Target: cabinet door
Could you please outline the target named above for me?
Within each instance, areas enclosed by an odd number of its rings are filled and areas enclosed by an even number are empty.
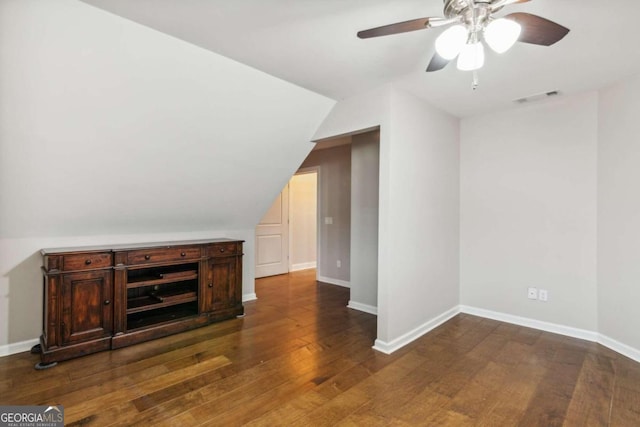
[[[238,302],[236,299],[236,286],[238,279],[238,266],[237,257],[223,257],[211,259],[208,263],[206,287],[204,293],[204,310],[208,312],[234,307]]]
[[[108,270],[103,271],[97,271],[67,274],[63,276],[62,285],[62,338],[63,344],[70,344],[89,341],[111,335],[113,313],[111,301],[112,297],[112,273]]]

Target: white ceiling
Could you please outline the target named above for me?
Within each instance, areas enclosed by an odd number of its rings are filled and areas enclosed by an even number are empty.
[[[519,43],[503,56],[488,52],[486,64],[480,73],[480,88],[471,91],[471,73],[458,71],[453,63],[444,70],[433,74],[424,72],[433,53],[433,44],[441,28],[365,40],[356,38],[356,31],[405,20],[442,14],[442,0],[87,0],[83,1],[241,62],[283,79],[338,100],[380,85],[391,82],[442,109],[460,117],[511,107],[514,99],[553,90],[570,93],[600,88],[627,76],[640,72],[640,0],[535,0],[503,9],[498,15],[519,11],[534,13],[572,29],[567,37],[554,46],[543,47]]]

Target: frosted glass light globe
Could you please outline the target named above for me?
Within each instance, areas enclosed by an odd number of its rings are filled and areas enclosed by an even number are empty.
[[[467,41],[468,35],[468,31],[464,25],[454,25],[446,30],[436,39],[435,46],[438,55],[447,60],[452,60],[459,54]]]
[[[457,69],[464,71],[471,71],[476,70],[480,68],[484,65],[485,56],[484,47],[481,42],[476,42],[474,43],[466,44],[462,50],[458,58],[457,65]]]
[[[502,18],[493,21],[484,29],[484,38],[488,45],[497,53],[504,53],[512,47],[518,39],[521,33],[522,28],[520,24],[512,20]]]

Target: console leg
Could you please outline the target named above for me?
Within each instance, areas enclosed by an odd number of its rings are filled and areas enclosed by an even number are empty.
[[[53,367],[57,365],[57,362],[53,362],[47,363],[40,362],[35,365],[35,369],[38,370],[45,370]]]

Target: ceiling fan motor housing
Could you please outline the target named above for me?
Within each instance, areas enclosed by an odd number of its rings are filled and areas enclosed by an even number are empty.
[[[472,31],[480,29],[486,24],[490,17],[492,12],[491,8],[492,0],[444,0],[444,16],[450,19],[455,18],[462,18],[462,20]],[[470,8],[470,3],[473,3],[473,8]],[[473,28],[474,24],[480,28]]]

